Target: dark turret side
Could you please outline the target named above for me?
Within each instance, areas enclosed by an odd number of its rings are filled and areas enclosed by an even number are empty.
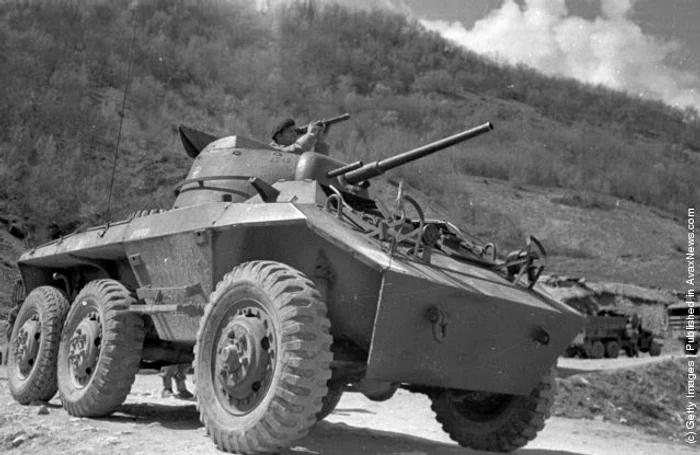
[[[299,156],[278,151],[260,142],[238,136],[230,136],[215,141],[206,146],[195,158],[187,178],[178,185],[175,190],[177,197],[173,208],[178,208],[212,202],[243,202],[258,193],[250,184],[249,180],[255,176],[269,183],[273,183],[280,179],[292,179]]]
[[[340,188],[339,179],[326,177],[329,171],[345,166],[346,162],[312,152],[308,152],[298,155],[277,150],[261,142],[239,136],[231,136],[213,141],[197,154],[187,177],[175,189],[177,197],[173,208],[177,208],[213,202],[243,202],[258,194],[250,179],[256,178],[270,185],[282,180],[316,180],[323,185],[333,185]]]

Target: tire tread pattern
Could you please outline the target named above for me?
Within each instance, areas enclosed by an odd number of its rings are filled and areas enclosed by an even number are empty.
[[[44,402],[50,400],[58,390],[56,369],[61,333],[64,322],[69,309],[70,305],[63,291],[53,286],[40,286],[31,291],[25,302],[30,299],[38,298],[40,303],[43,307],[41,311],[42,326],[41,343],[38,354],[38,358],[26,383],[21,385],[22,381],[13,374],[15,366],[8,364],[9,388],[14,399],[21,404],[26,405],[38,401]],[[15,324],[13,330],[15,337],[20,324]],[[18,322],[22,316],[21,311],[18,317]]]
[[[328,386],[328,393],[322,400],[323,405],[320,411],[316,414],[316,418],[319,422],[324,419],[333,412],[339,403],[342,397],[343,393],[343,386],[341,383],[333,382],[329,379]]]
[[[100,356],[93,377],[82,394],[75,400],[69,399],[72,395],[67,388],[73,388],[67,359],[61,358],[59,365],[59,387],[62,393],[64,407],[70,415],[78,417],[93,417],[109,415],[124,402],[132,386],[139,368],[145,334],[143,321],[138,315],[128,312],[129,306],[134,299],[131,294],[120,282],[109,279],[100,279],[89,282],[77,296],[74,306],[79,304],[85,294],[97,296],[104,306],[102,316],[102,340]],[[66,345],[70,340],[70,334],[64,334]],[[62,356],[68,347],[62,350]]]
[[[276,354],[282,357],[284,365],[277,364],[277,368],[282,368],[278,389],[270,392],[274,394],[267,411],[255,425],[246,431],[237,431],[223,428],[200,401],[201,394],[197,394],[200,417],[216,445],[224,451],[244,454],[275,453],[287,447],[294,441],[306,435],[316,421],[316,414],[321,410],[323,397],[327,394],[327,382],[331,377],[330,363],[332,359],[330,327],[326,306],[311,280],[297,270],[282,263],[271,261],[251,261],[237,266],[220,281],[211,296],[200,325],[195,348],[195,369],[198,368],[198,355],[203,334],[213,311],[221,302],[221,297],[236,282],[246,281],[257,284],[268,293],[281,319],[282,336],[279,341],[280,351]]]
[[[544,428],[545,421],[551,416],[551,411],[557,392],[554,369],[549,371],[528,396],[515,398],[504,413],[508,413],[508,417],[498,422],[495,418],[492,425],[484,426],[485,422],[470,425],[468,420],[460,415],[449,400],[443,394],[431,397],[432,403],[431,409],[435,412],[437,420],[451,439],[463,446],[478,450],[498,452],[509,452],[522,447],[535,438],[538,432]]]

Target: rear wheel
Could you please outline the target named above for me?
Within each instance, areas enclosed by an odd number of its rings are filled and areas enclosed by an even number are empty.
[[[606,343],[605,348],[605,356],[608,358],[616,358],[619,356],[620,348],[620,344],[616,341],[610,341]]]
[[[58,383],[64,408],[73,416],[90,417],[108,415],[123,403],[130,390],[139,367],[144,337],[143,320],[137,315],[128,311],[130,305],[134,300],[129,291],[119,282],[109,279],[102,279],[89,282],[79,293],[67,316],[60,344],[58,363]]]
[[[486,451],[507,452],[520,448],[536,437],[537,433],[543,429],[545,420],[549,417],[556,394],[556,386],[554,370],[550,370],[542,379],[531,393],[526,396],[447,390],[431,397],[433,410],[444,431],[455,441],[465,447]]]
[[[22,404],[29,404],[34,401],[48,401],[54,396],[57,390],[56,364],[62,327],[69,308],[69,302],[62,291],[52,286],[40,286],[31,291],[20,308],[11,334],[8,352],[8,379],[10,392],[14,399]]]
[[[661,353],[661,345],[658,343],[654,341],[653,340],[650,346],[649,353],[652,356],[659,356]]]
[[[195,351],[195,371],[197,382],[197,400],[201,419],[217,446],[226,451],[245,454],[278,452],[305,435],[314,424],[328,390],[327,383],[331,375],[330,363],[332,358],[327,309],[313,283],[302,273],[284,264],[270,261],[255,261],[242,264],[226,275],[213,292],[200,324]]]
[[[600,341],[594,341],[590,347],[587,351],[587,357],[594,359],[599,359],[604,357],[605,353],[605,348],[604,344]]]

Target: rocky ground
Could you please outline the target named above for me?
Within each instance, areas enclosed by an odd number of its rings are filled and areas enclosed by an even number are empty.
[[[559,364],[559,375],[567,377],[559,379],[559,393],[553,412],[554,416],[619,423],[645,431],[648,435],[656,435],[671,440],[680,441],[683,436],[680,431],[684,422],[684,411],[688,401],[686,396],[687,359],[665,354],[661,359],[644,355],[639,358],[622,358],[612,361],[608,359],[593,360],[563,359]]]
[[[648,454],[652,455],[698,453],[697,448],[683,443],[679,439],[680,422],[668,413],[679,413],[673,398],[661,400],[656,415],[645,415],[645,409],[632,406],[628,400],[644,388],[650,397],[669,384],[682,384],[682,376],[675,378],[682,361],[677,355],[665,354],[655,358],[644,356],[637,359],[594,360],[560,359],[559,398],[554,409],[554,414],[536,440],[516,453],[535,455]],[[13,401],[7,388],[6,371],[3,366],[0,370],[0,452],[11,454],[57,455],[62,454],[154,454],[164,452],[199,454],[219,453],[200,424],[194,401],[159,397],[159,376],[140,373],[125,404],[111,417],[99,419],[71,418],[60,406],[60,400],[56,397],[46,406],[21,406]],[[451,441],[436,422],[426,396],[399,391],[395,397],[384,403],[371,402],[358,394],[345,394],[335,412],[315,427],[309,435],[282,454],[436,455],[484,453],[461,448]],[[627,389],[631,395],[604,391]]]

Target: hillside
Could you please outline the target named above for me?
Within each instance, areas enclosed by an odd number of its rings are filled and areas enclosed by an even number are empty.
[[[178,141],[175,125],[182,123],[219,135],[234,133],[266,139],[273,124],[290,114],[301,122],[349,111],[353,120],[333,128],[330,139],[335,155],[347,161],[378,159],[491,120],[496,131],[390,174],[390,180],[403,180],[442,216],[456,219],[477,236],[497,240],[503,251],[517,247],[530,232],[540,237],[551,252],[550,271],[677,289],[683,236],[680,220],[686,208],[700,201],[700,123],[696,112],[675,110],[659,102],[643,101],[606,89],[543,76],[527,68],[503,66],[457,48],[405,18],[378,11],[351,11],[338,6],[290,5],[273,14],[262,15],[237,2],[149,1],[132,8],[130,1],[63,0],[7,3],[0,4],[0,101],[5,109],[0,121],[0,225],[33,244],[47,240],[50,222],[68,231],[83,224],[96,224],[123,217],[134,210],[172,205],[172,188],[186,173],[190,164]],[[0,251],[4,264],[13,263],[18,250],[14,245]],[[8,291],[10,270],[0,284],[0,300]],[[387,197],[392,185],[379,182],[374,187]],[[108,196],[115,161],[114,194]],[[124,88],[127,106],[120,126]]]

